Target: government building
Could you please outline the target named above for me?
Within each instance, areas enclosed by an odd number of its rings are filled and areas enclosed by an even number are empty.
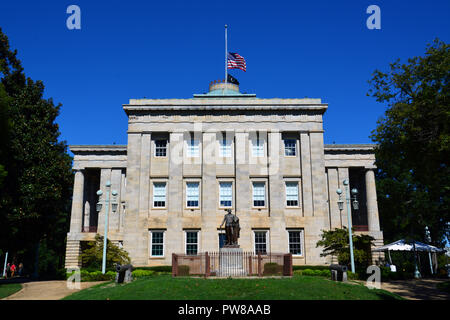
[[[374,172],[375,166],[374,145],[360,144],[324,144],[323,116],[329,106],[320,99],[262,99],[253,94],[241,93],[237,84],[215,81],[210,84],[208,93],[196,94],[191,99],[131,99],[123,108],[128,117],[128,145],[71,145],[70,149],[74,155],[73,168],[75,172],[70,228],[67,238],[66,268],[81,266],[80,255],[84,243],[94,240],[96,234],[104,235],[107,196],[117,207],[109,205],[107,216],[108,239],[128,251],[133,266],[171,265],[172,253],[195,255],[202,252],[217,252],[224,243],[224,230],[219,228],[227,208],[239,217],[241,227],[239,245],[245,251],[257,253],[292,253],[294,265],[315,265],[331,263],[331,258],[319,256],[323,248],[315,246],[323,231],[348,226],[343,180],[348,179],[351,188],[357,188],[358,209],[351,209],[352,224],[357,232],[374,236],[376,246],[383,245],[383,235],[380,229]],[[338,188],[342,189],[344,202],[343,211],[338,207]],[[100,211],[96,210],[99,202],[103,204]],[[104,193],[100,196],[96,195],[99,188]],[[380,257],[373,254],[374,261]],[[106,188],[107,180],[112,185]]]

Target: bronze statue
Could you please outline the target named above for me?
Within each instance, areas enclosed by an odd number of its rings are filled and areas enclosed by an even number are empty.
[[[227,209],[227,214],[225,214],[224,218],[220,227],[220,229],[225,222],[226,240],[224,244],[228,246],[233,245],[237,245],[238,237],[239,239],[240,228],[239,223],[239,219],[236,215],[231,213],[231,209]]]

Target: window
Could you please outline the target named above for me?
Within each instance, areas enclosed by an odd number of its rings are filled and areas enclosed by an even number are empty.
[[[286,206],[291,207],[297,207],[299,202],[298,199],[298,182],[286,182]]]
[[[155,140],[155,157],[166,157],[167,155],[167,140]]]
[[[285,152],[285,156],[296,156],[296,139],[286,139],[284,140]]]
[[[253,182],[253,206],[256,207],[264,207],[265,205],[265,183],[263,182]]]
[[[289,235],[289,252],[294,255],[302,255],[302,242],[301,244],[302,238],[302,231],[300,230],[290,230],[292,231],[288,231]]]
[[[260,136],[258,132],[256,137],[257,138],[252,141],[252,153],[253,157],[264,157],[264,140],[260,138]]]
[[[164,256],[164,231],[150,231],[151,235],[151,256]]]
[[[164,182],[155,182],[153,185],[153,207],[165,207],[166,203],[166,183]]]
[[[227,140],[224,134],[223,137],[220,141],[219,154],[220,157],[231,157],[232,153],[231,152],[231,140]]]
[[[199,140],[195,139],[194,138],[192,134],[189,140],[188,139],[187,156],[190,157],[199,157]]]
[[[260,253],[261,254],[267,254],[267,231],[255,231],[254,233],[255,253],[256,254]]]
[[[186,201],[187,207],[198,207],[199,205],[199,182],[187,182],[186,185]]]
[[[220,182],[219,185],[219,192],[220,206],[223,207],[231,207],[232,205],[232,182]]]
[[[197,255],[198,249],[198,231],[186,231],[186,254],[189,255]]]

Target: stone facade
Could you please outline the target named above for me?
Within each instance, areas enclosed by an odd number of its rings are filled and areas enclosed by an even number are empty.
[[[244,251],[260,250],[261,246],[268,252],[293,253],[293,264],[328,264],[331,260],[320,257],[321,249],[315,247],[322,231],[347,225],[347,212],[338,210],[336,188],[342,188],[343,179],[350,179],[350,187],[361,186],[364,202],[359,210],[351,213],[360,224],[356,229],[375,237],[377,245],[382,245],[383,237],[379,224],[374,173],[374,145],[324,145],[323,116],[328,106],[319,99],[260,99],[251,94],[241,94],[235,84],[213,83],[208,94],[196,95],[191,99],[132,99],[123,107],[128,117],[128,144],[124,146],[69,146],[74,155],[75,178],[70,230],[67,243],[66,268],[78,266],[81,242],[93,240],[96,233],[104,234],[106,205],[98,213],[95,209],[98,198],[96,190],[103,189],[102,202],[106,199],[105,181],[111,181],[111,188],[119,194],[113,199],[119,205],[115,213],[109,207],[108,220],[108,238],[128,250],[133,266],[170,265],[172,253],[218,251],[220,244],[219,227],[228,206],[239,216],[241,229],[239,243]],[[221,194],[222,185],[231,186],[227,196]],[[288,199],[298,198],[297,202],[288,202],[287,185],[293,190]],[[263,205],[256,199],[263,199]]]

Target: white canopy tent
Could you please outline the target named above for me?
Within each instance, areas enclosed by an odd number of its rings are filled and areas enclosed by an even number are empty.
[[[434,246],[422,243],[418,241],[414,241],[410,243],[408,243],[403,239],[391,243],[372,250],[375,252],[386,251],[387,249],[388,253],[389,259],[391,265],[392,265],[392,261],[390,253],[390,251],[414,251],[414,244],[415,246],[415,250],[418,251],[423,251],[431,253],[431,252],[436,253],[446,251],[443,249],[441,249]]]

